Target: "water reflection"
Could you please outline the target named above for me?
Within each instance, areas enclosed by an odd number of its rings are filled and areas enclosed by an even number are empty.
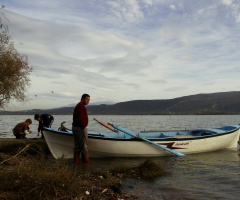
[[[125,180],[125,186],[122,190],[137,196],[141,199],[208,199],[223,199],[230,200],[239,198],[240,194],[240,151],[234,150],[224,150],[214,152],[199,154],[188,155],[182,158],[170,157],[153,158],[152,160],[162,164],[169,173],[169,175],[156,179],[151,182],[142,180],[130,179]],[[94,117],[101,121],[115,123],[135,132],[139,132],[145,130],[157,130],[182,129],[209,128],[239,124],[239,115],[219,116],[131,116],[102,116],[98,116],[89,116],[89,131],[98,132],[107,132],[110,131],[101,126],[92,119]],[[90,165],[79,165],[78,170],[108,170],[121,165],[132,166],[136,166],[144,162],[147,159],[91,159]],[[22,116],[0,116],[0,138],[13,138],[12,129],[18,123],[23,121],[28,118],[33,118],[33,116]],[[71,128],[72,119],[71,115],[54,116],[55,120],[52,128],[58,128],[62,121],[66,121],[66,127]],[[37,134],[37,121],[33,120],[31,127],[34,133],[27,137],[34,138]],[[58,162],[66,162],[70,168],[75,169],[71,159]]]
[[[172,115],[174,116],[166,115],[96,115],[89,115],[89,121],[88,130],[92,132],[109,132],[111,131],[101,126],[95,121],[92,119],[95,118],[104,122],[111,122],[119,125],[129,129],[134,132],[148,131],[171,130],[179,130],[202,128],[208,128],[221,127],[227,125],[234,125],[239,124],[239,115]],[[14,138],[12,130],[16,124],[24,121],[28,118],[32,118],[33,124],[30,126],[33,133],[28,136],[30,138],[35,138],[37,134],[38,121],[34,120],[34,116],[30,115],[0,115],[0,138],[7,136],[1,134],[6,132],[8,138]],[[52,126],[54,128],[59,128],[61,123],[66,120],[65,126],[71,129],[72,125],[72,115],[54,115],[54,122]]]
[[[176,159],[173,163],[171,158],[163,158],[167,163],[165,166],[170,175],[168,175],[157,179],[150,183],[145,181],[138,181],[131,179],[127,180],[124,189],[126,192],[139,195],[140,199],[148,199],[151,193],[151,199],[236,199],[236,196],[240,196],[239,186],[240,175],[239,152],[235,150],[223,150],[210,153],[198,154],[189,155],[180,159]],[[161,160],[161,158],[154,158],[153,160],[157,162]]]

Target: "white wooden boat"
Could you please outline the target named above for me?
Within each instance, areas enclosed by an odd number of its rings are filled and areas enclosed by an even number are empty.
[[[208,152],[224,149],[237,149],[237,144],[239,140],[240,132],[240,125],[226,126],[221,128],[203,129],[197,129],[189,131],[160,132],[148,133],[134,133],[116,125],[111,125],[119,131],[110,133],[96,133],[88,132],[89,157],[94,158],[119,157],[156,157],[176,155],[180,156],[186,154],[190,154]],[[61,131],[56,129],[44,128],[43,133],[48,146],[54,158],[73,158],[73,149],[74,143],[72,131]]]

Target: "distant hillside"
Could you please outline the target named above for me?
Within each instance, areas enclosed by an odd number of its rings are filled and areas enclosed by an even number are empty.
[[[234,92],[227,92],[207,94],[200,94],[171,99],[163,100],[137,100],[118,103],[111,105],[101,104],[103,105],[88,105],[87,110],[89,114],[114,115],[160,115],[171,114],[171,115],[192,114],[240,114],[240,94],[239,90]],[[65,107],[61,108],[52,109],[44,110],[35,110],[12,112],[4,111],[0,111],[0,114],[24,114],[47,113],[55,115],[60,114],[72,114],[74,107]]]
[[[148,114],[152,115],[163,114],[240,114],[240,92],[226,92],[222,93],[200,94],[182,97],[173,99],[163,100],[138,100],[118,103],[113,105],[88,106],[88,110],[89,114],[134,114],[138,115],[139,114],[143,115]]]

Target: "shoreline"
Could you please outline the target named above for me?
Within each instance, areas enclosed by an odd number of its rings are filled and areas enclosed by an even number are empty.
[[[0,152],[5,153],[13,153],[15,150],[15,153],[17,149],[14,149],[14,147],[20,147],[18,148],[24,147],[24,145],[32,144],[33,145],[40,145],[44,151],[45,153],[50,152],[48,149],[48,147],[44,139],[40,138],[27,138],[23,139],[9,138],[0,138]]]
[[[109,170],[97,170],[90,167],[91,163],[86,165],[81,163],[76,166],[71,160],[61,159],[54,159],[44,139],[30,139],[0,138],[0,179],[2,180],[0,184],[0,200],[15,199],[59,199],[96,199],[136,199],[136,196],[126,194],[121,191],[123,176]],[[31,188],[31,195],[29,192],[29,188]],[[35,190],[39,192],[34,192]]]
[[[40,140],[45,141],[44,139],[40,138],[27,138],[23,139],[9,138],[0,138],[0,143],[5,142],[16,142],[14,141],[19,142],[25,142],[26,143],[28,141],[38,141],[36,140],[42,141]]]
[[[33,199],[56,199],[60,198],[65,199],[120,199],[131,200],[141,198],[137,194],[126,191],[126,183],[129,178],[135,181],[142,179],[150,179],[156,177],[164,176],[166,173],[162,167],[149,159],[137,166],[131,167],[127,165],[104,168],[95,168],[94,163],[96,164],[99,160],[93,161],[91,167],[91,162],[88,164],[77,164],[72,163],[72,159],[54,159],[44,139],[40,138],[28,138],[24,139],[6,138],[0,138],[0,177],[3,181],[0,185],[0,200],[13,199]],[[31,188],[31,194],[29,193],[29,188]],[[46,188],[53,188],[46,191]],[[109,164],[108,160],[105,161]],[[65,196],[67,198],[61,198]]]

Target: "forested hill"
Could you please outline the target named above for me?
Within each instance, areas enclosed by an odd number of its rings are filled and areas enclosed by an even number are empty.
[[[88,105],[87,110],[89,114],[114,115],[159,115],[172,114],[170,115],[179,114],[177,115],[186,114],[240,114],[240,91],[235,91],[233,92],[228,92],[205,94],[200,94],[171,99],[159,100],[136,100],[118,103],[111,105]],[[62,107],[64,108],[59,108],[44,110],[33,110],[13,112],[1,111],[0,114],[33,114],[37,113],[62,114],[72,114],[74,107]]]

